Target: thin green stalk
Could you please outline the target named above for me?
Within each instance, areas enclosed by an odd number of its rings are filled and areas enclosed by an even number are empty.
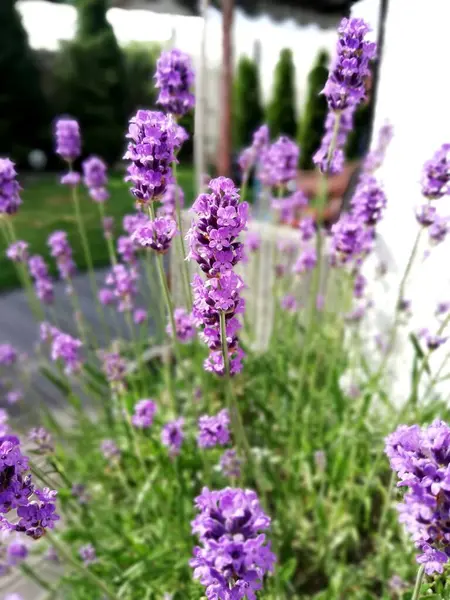
[[[107,584],[98,577],[90,569],[85,567],[76,560],[68,549],[51,533],[47,530],[46,537],[58,552],[61,557],[65,559],[67,563],[80,573],[83,578],[88,580],[105,594],[111,600],[119,600],[115,593],[111,591]]]
[[[117,264],[117,259],[113,241],[110,235],[106,235],[105,237],[107,244],[108,252],[110,260],[111,265],[114,266]],[[101,203],[97,203],[102,224],[103,226],[103,221],[105,217],[104,203],[100,202]]]
[[[421,565],[421,566],[418,571],[417,575],[413,594],[411,600],[419,600],[420,596],[420,591],[422,583],[424,578],[425,570],[425,565]]]
[[[49,582],[45,581],[36,571],[36,570],[29,565],[29,563],[22,563],[20,566],[21,571],[30,579],[36,583],[39,586],[49,592],[54,592],[54,590]]]
[[[249,178],[248,173],[245,173],[243,178],[242,185],[240,191],[240,198],[241,202],[244,202],[246,197],[248,186],[248,182]]]
[[[176,216],[179,233],[179,249],[181,265],[180,264],[181,274],[185,289],[186,299],[188,309],[192,310],[193,301],[192,296],[192,292],[190,284],[190,277],[188,263],[186,259],[187,254],[185,248],[183,226],[180,202],[179,198],[177,180],[177,175],[176,160],[172,164],[172,170],[175,183],[175,198]]]

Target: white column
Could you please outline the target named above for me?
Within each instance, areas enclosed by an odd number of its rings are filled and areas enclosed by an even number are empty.
[[[201,42],[199,64],[196,75],[196,102],[195,113],[194,136],[194,154],[197,194],[202,190],[202,178],[206,171],[205,141],[206,131],[206,112],[207,108],[206,87],[206,75],[207,71],[206,54],[207,24],[207,17],[209,0],[200,0],[200,14],[202,19]]]

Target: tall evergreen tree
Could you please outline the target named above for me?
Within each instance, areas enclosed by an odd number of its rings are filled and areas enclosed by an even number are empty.
[[[61,112],[69,114],[79,120],[81,126],[83,141],[83,152],[98,154],[104,157],[107,161],[112,162],[121,156],[124,146],[123,134],[126,123],[126,74],[123,55],[111,26],[107,20],[106,13],[108,6],[107,0],[78,0],[78,16],[77,33],[75,39],[65,45],[62,51],[58,67],[58,77],[61,88],[60,98],[62,103]]]
[[[282,49],[275,71],[274,80],[273,97],[268,109],[268,122],[272,136],[276,137],[283,134],[295,139],[297,133],[296,104],[295,81],[295,67],[293,61],[292,53],[290,49]]]
[[[27,34],[22,24],[21,18],[15,6],[15,0],[0,0],[0,156],[9,156],[17,162],[25,162],[29,151],[34,148],[41,148],[46,124],[46,108],[43,94],[41,89],[40,74],[33,54],[29,46]]]
[[[299,166],[303,169],[310,169],[314,168],[312,158],[319,147],[324,133],[324,126],[328,108],[325,96],[321,94],[328,76],[328,70],[329,54],[324,50],[319,52],[314,66],[308,76],[308,86],[306,102],[303,115],[304,115],[299,130],[298,141],[301,149]]]
[[[256,62],[244,56],[240,58],[237,69],[235,89],[234,115],[235,133],[235,142],[238,148],[246,147],[251,141],[253,132],[263,122],[264,116],[261,100],[260,86],[258,68]]]

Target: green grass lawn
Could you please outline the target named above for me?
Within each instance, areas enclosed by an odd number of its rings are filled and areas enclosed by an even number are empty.
[[[19,178],[23,188],[22,197],[23,203],[19,211],[12,219],[17,238],[28,242],[30,254],[41,254],[48,259],[54,273],[54,264],[49,255],[46,241],[50,233],[56,230],[66,230],[72,246],[76,263],[80,270],[86,268],[85,260],[74,212],[70,189],[59,184],[59,174],[30,175]],[[108,262],[107,248],[103,236],[98,207],[87,195],[81,185],[80,201],[83,217],[95,266],[105,266]],[[105,206],[105,213],[115,218],[116,232],[121,232],[121,218],[134,210],[133,199],[129,191],[129,185],[124,183],[122,174],[111,175],[109,188],[111,196]],[[14,266],[5,255],[6,245],[4,237],[0,234],[0,291],[19,285]],[[185,203],[188,207],[192,202],[194,194],[194,173],[192,167],[180,166],[177,173],[179,183],[185,192]]]

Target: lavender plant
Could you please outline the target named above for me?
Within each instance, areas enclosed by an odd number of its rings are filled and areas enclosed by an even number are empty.
[[[15,237],[14,220],[21,203],[17,172],[10,159],[0,159],[0,223],[9,258],[15,265],[37,320],[36,366],[61,398],[62,411],[44,405],[30,432],[19,431],[26,406],[26,380],[18,387],[16,374],[29,364],[7,341],[0,340],[0,393],[8,408],[0,411],[0,574],[22,573],[44,589],[47,599],[180,600],[203,598],[210,600],[305,600],[449,597],[447,578],[449,547],[449,408],[435,386],[447,377],[445,350],[450,319],[449,304],[444,298],[436,308],[436,323],[410,333],[415,349],[410,396],[401,408],[390,400],[388,375],[400,331],[408,331],[415,304],[409,295],[409,276],[426,233],[431,249],[448,235],[440,200],[450,193],[448,145],[444,144],[424,167],[422,182],[424,203],[416,212],[418,235],[402,279],[389,330],[368,345],[363,324],[372,311],[371,289],[387,270],[383,264],[372,279],[368,272],[380,222],[389,206],[378,172],[393,133],[386,124],[366,161],[348,213],[328,230],[320,216],[306,215],[307,199],[297,187],[298,145],[283,137],[270,144],[268,127],[262,126],[241,158],[243,185],[240,191],[228,177],[213,178],[191,207],[192,225],[184,235],[183,192],[176,180],[177,155],[185,136],[175,120],[193,107],[193,72],[189,58],[177,50],[161,55],[156,76],[160,105],[167,113],[142,109],[130,120],[126,156],[131,208],[120,229],[108,214],[108,166],[97,156],[82,162],[83,177],[73,169],[81,153],[81,132],[76,121],[64,118],[55,123],[56,151],[69,166],[60,183],[70,189],[81,238],[87,243],[81,202],[95,201],[111,263],[103,288],[97,289],[94,271],[89,271],[95,300],[108,334],[97,338],[80,306],[70,239],[59,229],[48,238],[49,251],[72,302],[74,319],[60,322],[54,310],[57,296],[46,258]],[[319,208],[326,202],[327,175],[343,168],[343,149],[355,106],[362,101],[375,45],[368,40],[369,26],[352,18],[341,23],[336,57],[324,92],[330,108],[324,140],[315,160],[322,176]],[[272,246],[268,254],[266,230],[258,224],[244,200],[249,173],[256,165],[277,218],[298,228],[271,226]],[[271,330],[267,339],[260,333],[258,293],[273,296],[273,315],[262,317]],[[407,490],[397,516],[394,505],[395,472]],[[57,574],[36,568],[36,557],[58,565]],[[267,285],[260,293],[254,275],[257,266]],[[429,360],[442,354],[442,365],[433,374]],[[173,284],[179,278],[183,294],[177,298]],[[178,267],[169,274],[167,257]],[[385,445],[394,476],[384,458]],[[165,337],[156,345],[155,330]]]

